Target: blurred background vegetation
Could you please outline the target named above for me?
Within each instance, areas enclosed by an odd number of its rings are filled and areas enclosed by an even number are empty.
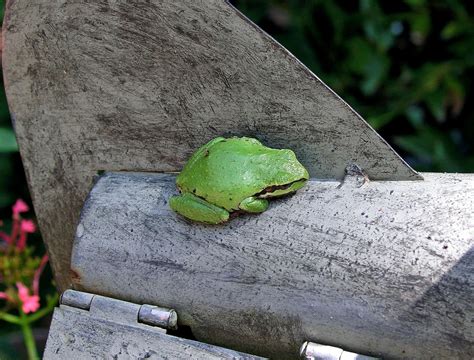
[[[288,49],[367,120],[416,170],[442,172],[474,172],[474,22],[474,2],[455,0],[414,0],[392,1],[358,0],[349,1],[321,0],[234,0],[233,4]]]
[[[363,116],[414,168],[420,171],[473,172],[474,168],[474,22],[474,2],[457,0],[408,0],[387,2],[368,0],[339,1],[331,0],[234,0],[230,2],[265,30],[288,49]],[[11,123],[2,82],[0,89],[0,219],[9,219],[11,204],[19,197],[31,203]],[[0,349],[3,340],[10,329],[3,322],[0,326]]]

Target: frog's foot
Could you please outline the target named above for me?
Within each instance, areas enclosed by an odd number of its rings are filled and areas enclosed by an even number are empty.
[[[214,205],[201,198],[189,193],[186,193],[181,195],[171,197],[169,201],[170,207],[179,214],[191,220],[213,224],[218,224],[227,221],[229,218],[229,212],[222,208]]]
[[[254,197],[253,196],[245,199],[240,203],[239,208],[247,212],[254,213],[260,213],[266,211],[269,205],[268,200]]]

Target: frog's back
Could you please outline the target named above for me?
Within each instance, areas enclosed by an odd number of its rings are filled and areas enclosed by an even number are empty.
[[[242,200],[259,192],[268,186],[269,171],[267,163],[271,163],[268,159],[274,152],[281,151],[264,147],[258,140],[251,138],[224,138],[220,137],[213,140],[201,147],[190,159],[178,177],[177,184],[181,191],[190,192],[214,204],[230,210],[237,210]]]

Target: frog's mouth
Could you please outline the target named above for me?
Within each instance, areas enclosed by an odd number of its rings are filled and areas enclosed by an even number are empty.
[[[281,185],[276,185],[270,186],[266,188],[256,195],[256,197],[261,198],[267,198],[283,196],[287,194],[295,192],[306,184],[307,180],[303,178],[287,184]]]

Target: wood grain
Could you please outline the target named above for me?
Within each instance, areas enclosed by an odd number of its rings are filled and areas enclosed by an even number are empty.
[[[155,174],[107,173],[97,182],[86,202],[77,232],[72,261],[77,289],[140,303],[149,303],[176,309],[181,324],[188,325],[199,340],[271,358],[296,358],[299,346],[306,340],[340,347],[348,351],[387,358],[410,359],[472,359],[474,355],[474,175],[423,174],[425,181],[370,182],[360,186],[356,176],[348,176],[345,182],[312,180],[292,197],[273,201],[268,211],[258,215],[241,216],[220,227],[190,223],[170,210],[167,201],[175,191],[175,176]]]
[[[73,234],[83,202],[92,184],[94,175],[101,170],[153,171],[160,172],[178,171],[193,150],[213,137],[223,135],[245,135],[257,137],[269,146],[293,148],[314,177],[342,178],[347,162],[355,162],[366,170],[371,178],[396,180],[420,178],[355,112],[285,49],[224,1],[166,0],[135,1],[115,0],[8,0],[6,6],[4,29],[3,67],[7,95],[26,172],[41,230],[46,241],[58,285],[63,290],[70,284],[69,264]]]

